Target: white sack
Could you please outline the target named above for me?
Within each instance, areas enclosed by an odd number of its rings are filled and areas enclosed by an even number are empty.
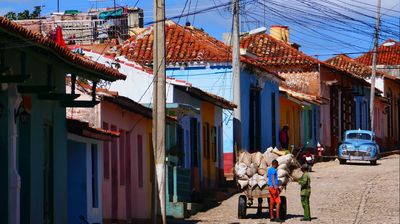
[[[262,153],[260,152],[255,152],[257,153],[253,153],[252,156],[252,163],[253,163],[258,166],[260,166],[261,161],[263,157]]]
[[[282,169],[288,171],[289,171],[289,169],[287,165],[286,164],[282,164],[280,165],[279,165],[277,169],[280,170],[278,169]]]
[[[265,175],[267,172],[268,166],[266,161],[265,158],[262,158],[261,163],[260,161],[260,165],[258,169],[258,174],[261,175]]]
[[[237,162],[235,165],[235,172],[236,176],[241,177],[247,174],[246,173],[247,168],[246,164]]]
[[[267,166],[271,166],[273,160],[277,159],[279,156],[274,153],[272,153],[270,149],[269,151],[267,150],[263,155],[264,158],[267,164]]]
[[[249,167],[247,167],[246,171],[246,175],[250,177],[251,177],[255,174],[256,174],[258,170],[257,166],[253,163],[251,163]]]
[[[248,182],[249,187],[253,188],[254,187],[258,184],[259,175],[258,174],[254,174],[249,180],[249,184]]]
[[[277,160],[279,165],[286,164],[287,167],[290,167],[293,157],[293,155],[291,154],[287,154],[289,155],[280,156],[275,160]]]
[[[251,162],[251,154],[245,151],[242,151],[239,155],[239,160],[237,160],[241,163],[243,163],[247,165],[245,166],[250,166]]]
[[[261,190],[267,183],[267,178],[264,176],[259,176],[258,181],[258,185],[260,188]]]
[[[288,172],[284,169],[279,169],[277,170],[278,178],[284,177],[287,177],[288,176]]]

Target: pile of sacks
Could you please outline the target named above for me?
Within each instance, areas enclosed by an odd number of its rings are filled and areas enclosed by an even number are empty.
[[[257,186],[261,189],[267,185],[267,175],[268,169],[272,164],[272,160],[277,160],[279,165],[277,169],[279,185],[284,187],[289,181],[289,177],[290,175],[296,167],[292,154],[285,154],[285,152],[280,151],[276,148],[269,147],[263,155],[261,152],[256,152],[251,154],[247,152],[241,152],[235,165],[235,173],[237,181],[242,190],[248,187],[252,189]]]

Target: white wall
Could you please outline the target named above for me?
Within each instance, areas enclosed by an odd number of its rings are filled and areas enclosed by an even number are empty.
[[[116,91],[120,94],[119,95],[127,97],[139,103],[152,103],[153,86],[152,84],[154,75],[144,71],[142,67],[134,62],[126,60],[124,57],[118,57],[120,67],[119,72],[127,76],[126,80],[119,80],[111,83],[109,90]],[[173,103],[173,97],[172,84],[186,85],[186,83],[177,81],[173,79],[167,79],[166,94],[166,99],[167,103]],[[114,60],[89,51],[84,51],[85,55],[90,57],[94,60],[98,62],[107,65],[109,65],[116,60]]]

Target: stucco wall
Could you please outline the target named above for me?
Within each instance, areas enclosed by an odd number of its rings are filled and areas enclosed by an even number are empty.
[[[193,85],[204,90],[223,97],[228,100],[232,101],[232,71],[231,66],[214,66],[208,67],[187,68],[183,70],[179,69],[167,69],[167,75],[169,76],[187,81]],[[262,87],[260,100],[261,102],[261,151],[272,145],[272,129],[271,124],[272,120],[271,115],[271,93],[275,92],[276,112],[276,142],[278,142],[279,122],[279,92],[277,83],[272,82],[267,80]],[[241,76],[242,118],[242,133],[243,139],[242,144],[244,149],[248,150],[249,146],[248,116],[249,104],[249,87],[257,82],[255,77],[252,72],[246,69],[241,69]],[[233,128],[232,111],[224,111],[222,119],[223,119],[223,131],[224,129],[223,140],[224,152],[233,152]]]
[[[118,197],[118,214],[116,218],[124,220],[132,218],[146,219],[150,218],[151,210],[151,199],[149,191],[151,191],[152,187],[149,180],[150,171],[148,168],[149,157],[151,152],[147,151],[149,142],[148,135],[148,119],[140,115],[128,112],[119,108],[115,105],[106,102],[102,102],[101,107],[101,121],[102,123],[106,122],[109,126],[113,125],[117,126],[117,130],[122,130],[130,132],[130,149],[131,175],[125,177],[125,184],[121,183],[120,175],[121,171],[120,166],[121,150],[118,146],[118,151],[110,151],[109,162],[110,166],[109,167],[110,179],[103,178],[103,219],[111,219],[112,202],[112,197]],[[112,172],[111,173],[112,163],[111,158],[113,153],[117,153],[117,164],[118,174],[116,178],[118,179],[118,195],[112,195],[112,188],[111,184]],[[143,186],[139,187],[138,177],[139,179],[138,166],[139,162],[138,147],[138,135],[141,135],[143,140],[142,145],[143,179]],[[131,181],[131,197],[127,197],[128,185],[129,177]],[[117,144],[120,145],[119,140],[117,140]],[[126,208],[130,206],[130,211]],[[127,163],[125,163],[126,168]]]

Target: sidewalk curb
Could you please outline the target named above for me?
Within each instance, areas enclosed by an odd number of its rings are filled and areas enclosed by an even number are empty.
[[[393,151],[383,152],[378,155],[382,158],[385,157],[392,155],[399,154],[400,154],[400,150],[391,150]]]

